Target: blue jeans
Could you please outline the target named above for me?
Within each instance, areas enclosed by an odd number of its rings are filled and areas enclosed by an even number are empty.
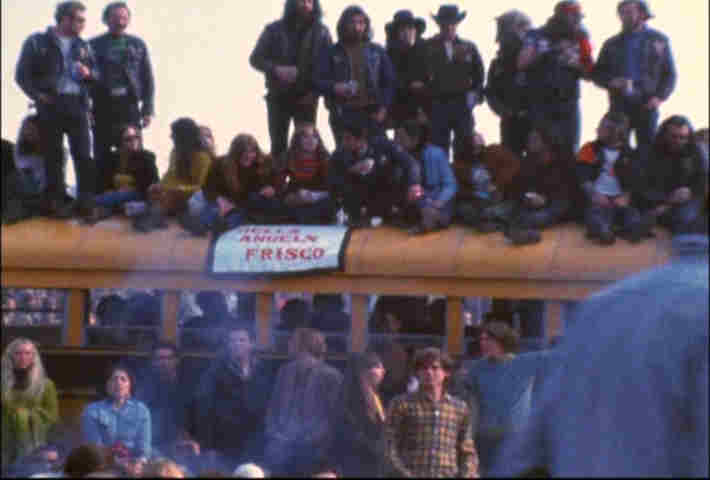
[[[462,141],[467,135],[471,135],[474,127],[474,119],[472,110],[468,107],[465,94],[450,99],[442,100],[434,100],[432,104],[431,117],[431,139],[433,143],[441,147],[448,153],[450,145],[450,141],[451,131],[453,130],[455,137],[455,141]]]
[[[610,110],[624,113],[629,118],[631,130],[635,131],[636,145],[640,161],[645,163],[651,150],[657,127],[659,116],[658,109],[650,110],[640,104],[628,101],[623,98],[616,98],[611,101]],[[644,164],[636,166],[643,169]]]
[[[208,202],[205,206],[197,215],[197,217],[203,226],[208,229],[211,229],[215,224],[219,218],[219,208],[217,202]],[[241,209],[235,208],[224,217],[224,220],[228,229],[233,229],[245,222],[245,214]]]
[[[117,208],[128,202],[135,201],[143,201],[144,197],[139,193],[135,191],[113,191],[111,192],[106,192],[96,196],[94,200],[96,205],[111,209]]]

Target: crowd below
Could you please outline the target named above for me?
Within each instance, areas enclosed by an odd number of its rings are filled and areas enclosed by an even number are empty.
[[[707,233],[708,129],[696,131],[687,117],[672,114],[658,125],[658,106],[674,92],[677,74],[668,38],[645,23],[654,16],[644,0],[621,0],[617,8],[623,32],[607,40],[595,60],[578,1],[558,1],[547,24],[535,29],[526,14],[514,9],[496,18],[499,50],[487,74],[475,43],[455,34],[466,15],[456,5],[442,5],[433,18],[441,31],[425,39],[426,22],[408,10],[398,10],[386,28],[387,46],[373,44],[369,17],[361,6],[346,7],[338,21],[336,43],[322,21],[319,0],[286,0],[283,17],[265,27],[248,62],[266,78],[270,150],[267,154],[251,133],[236,134],[225,155],[217,155],[210,127],[185,116],[171,123],[172,150],[167,172],[160,178],[155,155],[142,144],[142,131],[151,124],[155,86],[147,46],[140,38],[125,33],[132,12],[124,2],[109,3],[102,16],[109,32],[87,42],[82,39],[86,7],[78,1],[60,2],[55,13],[56,26],[27,38],[17,63],[16,81],[37,109],[23,120],[15,145],[3,140],[3,225],[37,216],[78,217],[90,225],[115,214],[127,215],[138,232],[166,228],[170,216],[195,235],[217,234],[245,223],[343,224],[357,229],[386,224],[424,235],[458,222],[482,232],[502,232],[515,246],[540,242],[542,229],[573,220],[584,224],[588,239],[611,246],[619,236],[635,244],[649,237],[658,223],[676,234]],[[186,331],[219,351],[197,382],[183,378],[178,347],[150,335],[144,340],[152,345],[148,372],[136,372],[125,362],[106,371],[104,395],[84,408],[78,430],[61,422],[56,385],[47,377],[37,345],[26,337],[10,341],[2,357],[2,474],[17,476],[220,476],[478,476],[490,473],[504,440],[525,425],[555,359],[555,349],[517,354],[519,333],[494,315],[476,331],[477,354],[456,368],[451,358],[438,347],[406,348],[386,339],[363,353],[351,353],[344,373],[325,362],[326,351],[344,351],[337,335],[351,328],[341,300],[324,295],[313,301],[315,313],[303,301],[291,300],[281,309],[281,326],[289,361],[277,368],[256,355],[252,300],[246,296],[233,320],[219,295],[203,292],[197,299],[203,314],[185,322]],[[416,323],[416,331],[438,336],[444,324],[442,307],[382,297],[375,308],[372,331],[390,334]],[[105,296],[96,310],[102,325],[130,328],[158,325],[160,303],[154,295],[139,293],[128,299]],[[609,92],[609,110],[598,122],[597,137],[581,144],[580,81],[590,81]],[[485,101],[501,118],[501,144],[489,145],[475,127],[474,108]],[[319,97],[324,99],[337,149],[328,152],[315,125]],[[78,180],[76,199],[67,195],[64,177],[67,155],[61,144],[66,133]]]

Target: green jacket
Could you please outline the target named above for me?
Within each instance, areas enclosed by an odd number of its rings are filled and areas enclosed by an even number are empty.
[[[3,395],[2,402],[2,464],[6,466],[47,442],[47,434],[49,430],[59,419],[57,392],[54,383],[47,378],[43,394],[38,398],[31,398],[23,392],[14,391],[7,396]]]

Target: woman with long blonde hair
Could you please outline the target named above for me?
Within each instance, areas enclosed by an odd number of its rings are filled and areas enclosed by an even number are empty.
[[[7,465],[47,442],[48,429],[59,419],[57,395],[54,383],[46,376],[39,352],[35,344],[27,338],[17,338],[8,345],[3,354],[1,364],[2,392],[1,396],[2,416],[2,464]]]

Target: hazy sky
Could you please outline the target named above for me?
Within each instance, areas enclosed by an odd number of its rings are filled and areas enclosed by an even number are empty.
[[[234,135],[247,131],[255,135],[264,149],[268,152],[269,142],[265,109],[263,76],[250,67],[247,60],[264,25],[280,16],[284,1],[146,0],[128,2],[134,15],[128,32],[138,34],[146,41],[152,58],[156,80],[156,118],[145,134],[145,145],[157,153],[161,174],[165,170],[170,149],[169,124],[179,116],[189,116],[213,128],[219,153],[224,153]],[[679,74],[676,91],[660,110],[662,118],[674,113],[685,113],[697,127],[708,125],[708,0],[650,1],[655,17],[648,24],[670,36]],[[28,100],[14,82],[14,70],[22,43],[27,36],[52,24],[56,2],[41,0],[2,0],[2,137],[14,141],[20,121],[27,111]],[[494,18],[507,10],[522,5],[537,26],[543,24],[552,12],[555,1],[498,0],[490,2],[465,2],[458,5],[469,13],[459,28],[459,34],[477,44],[487,69],[496,51]],[[375,42],[384,43],[384,27],[398,8],[409,8],[427,21],[426,37],[437,32],[438,28],[430,16],[440,5],[432,1],[410,0],[399,2],[360,2],[371,16]],[[590,33],[596,56],[604,40],[619,31],[620,25],[616,12],[617,0],[583,0],[584,22]],[[593,139],[597,123],[608,105],[606,92],[586,82],[582,94],[583,124],[582,141]],[[499,141],[498,118],[484,105],[475,109],[477,126],[488,142]],[[87,24],[83,37],[90,38],[106,30],[101,21],[101,13],[107,1],[87,0]],[[325,0],[323,4],[326,22],[335,38],[335,25],[340,14],[351,1]],[[318,124],[328,146],[332,148],[333,142],[327,122],[327,112],[321,102]]]

